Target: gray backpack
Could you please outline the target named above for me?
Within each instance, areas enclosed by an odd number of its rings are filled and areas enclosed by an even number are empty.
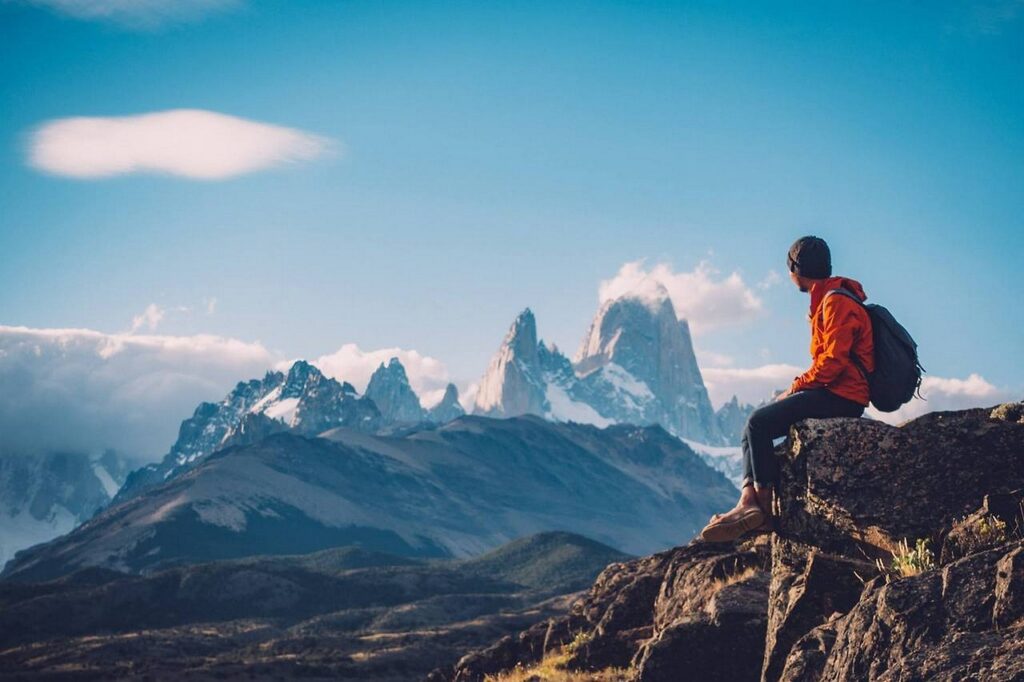
[[[869,373],[858,358],[851,351],[851,359],[868,382],[871,402],[880,412],[892,412],[916,396],[923,399],[919,392],[924,369],[919,363],[916,343],[908,332],[885,307],[875,304],[864,304],[858,296],[843,287],[825,292],[825,297],[834,294],[844,295],[855,301],[865,309],[871,321],[874,347],[875,370]]]

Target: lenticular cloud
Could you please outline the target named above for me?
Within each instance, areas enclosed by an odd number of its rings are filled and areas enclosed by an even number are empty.
[[[299,130],[244,119],[210,111],[182,109],[123,117],[80,117],[59,119],[45,123],[32,133],[29,148],[29,163],[35,168],[52,174],[81,178],[101,178],[131,173],[160,173],[200,180],[220,180],[282,165],[313,160],[330,150],[332,143],[329,139]]]

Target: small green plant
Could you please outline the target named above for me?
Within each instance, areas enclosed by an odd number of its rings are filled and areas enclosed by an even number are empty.
[[[910,547],[907,538],[901,541],[892,555],[891,565],[887,567],[880,558],[875,561],[880,573],[885,574],[887,583],[894,577],[906,577],[913,576],[936,567],[935,558],[928,546],[929,540],[925,538],[921,538],[916,541],[914,548]]]
[[[1007,525],[1004,521],[993,515],[988,514],[979,519],[978,524],[978,534],[989,543],[994,544],[998,544],[1007,541]]]
[[[958,519],[953,525],[947,539],[949,552],[944,551],[944,560],[952,560],[994,547],[1009,541],[1016,535],[1009,530],[1006,522],[991,514],[983,514],[978,513]]]

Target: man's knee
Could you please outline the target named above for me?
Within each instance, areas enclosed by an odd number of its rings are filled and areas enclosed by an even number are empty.
[[[784,433],[797,416],[793,414],[781,404],[776,402],[757,408],[749,415],[745,429],[745,434],[767,434],[774,438],[780,431]]]
[[[753,410],[748,417],[746,424],[746,430],[749,432],[762,430],[767,427],[771,420],[771,412],[767,409],[768,405]]]

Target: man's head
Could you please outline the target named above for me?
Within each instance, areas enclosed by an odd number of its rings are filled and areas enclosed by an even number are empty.
[[[802,292],[808,292],[814,281],[830,277],[832,272],[830,251],[828,246],[824,240],[815,236],[804,236],[797,240],[790,248],[787,258],[787,263],[791,279]]]

